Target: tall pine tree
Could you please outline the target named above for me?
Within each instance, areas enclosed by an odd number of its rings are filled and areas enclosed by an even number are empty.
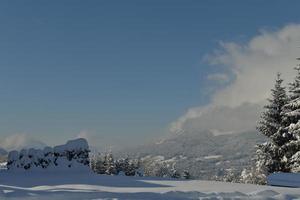
[[[296,72],[296,76],[294,80],[290,85],[289,90],[290,95],[288,101],[284,107],[283,111],[284,117],[284,121],[285,127],[282,132],[283,140],[285,142],[281,149],[282,154],[284,154],[282,162],[285,166],[285,171],[300,172],[300,162],[299,158],[300,144],[300,64],[295,68]]]
[[[296,74],[294,81],[289,84],[289,96],[286,95],[285,88],[281,86],[282,82],[283,82],[278,73],[275,85],[275,87],[272,91],[272,98],[268,100],[269,104],[265,106],[265,111],[262,115],[259,123],[258,130],[269,138],[269,141],[263,144],[257,146],[255,167],[253,167],[247,175],[251,179],[255,179],[254,182],[264,183],[267,174],[278,171],[289,172],[300,172],[300,64],[295,68]],[[259,180],[256,179],[260,176]]]
[[[289,126],[291,124],[295,124],[299,122],[300,118],[300,65],[298,65],[295,69],[297,74],[296,75],[294,82],[290,83],[289,92],[290,93],[288,102],[286,104],[284,107],[283,113],[285,117],[284,119],[285,125]]]
[[[288,97],[287,97],[285,89],[282,85],[283,81],[279,72],[275,80],[275,85],[271,92],[271,98],[268,99],[268,105],[264,106],[265,110],[261,116],[261,120],[257,128],[259,131],[261,133],[269,138],[268,142],[261,144],[257,146],[255,161],[256,161],[254,170],[256,174],[264,174],[263,178],[268,174],[273,172],[282,170],[280,147],[282,145],[280,132],[283,126],[284,120],[284,116],[283,109],[287,102]]]
[[[283,80],[281,79],[280,74],[279,72],[275,81],[275,85],[274,89],[271,90],[271,98],[267,99],[269,103],[268,104],[264,106],[265,110],[261,116],[261,120],[259,123],[258,130],[263,134],[268,137],[270,137],[276,133],[283,124],[283,112],[282,114],[283,107],[287,102],[287,97],[285,89],[282,85]]]

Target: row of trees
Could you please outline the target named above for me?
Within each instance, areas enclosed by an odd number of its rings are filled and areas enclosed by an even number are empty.
[[[176,160],[174,159],[165,160],[164,157],[160,156],[146,156],[140,160],[141,167],[143,168],[144,176],[159,177],[172,178],[176,178],[189,179],[192,177],[191,176],[188,170],[178,170],[176,166]]]
[[[29,150],[25,149],[18,151],[13,151],[9,152],[7,160],[7,170],[37,170],[48,169],[63,170],[68,169],[85,170],[89,170],[89,148],[86,140],[81,138],[72,140],[63,145],[55,146],[54,148],[50,147],[46,147],[42,150],[43,149],[38,149],[30,148]]]
[[[113,175],[136,176],[145,176],[160,177],[177,178],[190,179],[190,173],[186,170],[179,172],[175,167],[175,163],[169,163],[165,161],[155,159],[151,157],[146,157],[142,159],[137,159],[121,158],[115,160],[112,153],[105,153],[103,154],[95,154],[91,156],[91,162],[90,160],[91,169],[96,173],[100,174]]]
[[[248,183],[253,183],[264,184],[266,181],[266,176],[271,173],[276,172],[300,172],[300,66],[295,67],[296,75],[294,81],[289,84],[288,91],[286,93],[286,88],[282,86],[283,80],[278,72],[275,82],[275,86],[271,91],[272,95],[268,100],[268,104],[264,106],[265,110],[261,116],[261,120],[257,128],[259,132],[267,137],[268,141],[262,144],[257,145],[256,155],[254,161],[254,166],[249,170],[244,170],[241,177],[242,181]]]
[[[139,160],[135,159],[123,158],[116,160],[113,157],[112,153],[106,153],[104,154],[97,154],[92,157],[90,163],[91,163],[91,167],[93,171],[99,174],[114,175],[137,176],[142,176],[143,173],[140,169]]]

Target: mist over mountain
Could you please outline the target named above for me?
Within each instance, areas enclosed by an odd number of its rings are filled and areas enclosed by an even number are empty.
[[[48,145],[45,144],[45,143],[39,140],[33,138],[25,134],[15,134],[11,135],[2,139],[0,143],[0,147],[6,150],[7,151],[25,149],[32,148],[41,149]]]
[[[173,134],[158,142],[139,146],[134,148],[127,149],[117,153],[118,156],[126,156],[142,158],[148,156],[156,157],[157,156],[162,156],[165,160],[172,159],[176,164],[176,168],[180,170],[188,169],[194,178],[212,179],[215,176],[219,176],[232,169],[239,171],[248,166],[250,163],[254,153],[256,144],[266,141],[266,138],[255,131],[251,131],[221,135],[214,135],[212,131],[201,131],[193,129],[187,129],[183,133],[175,135]]]

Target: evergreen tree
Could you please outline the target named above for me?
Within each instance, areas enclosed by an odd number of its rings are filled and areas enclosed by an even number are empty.
[[[91,154],[90,157],[90,167],[92,170],[92,171],[96,172],[96,160],[97,158],[95,154]]]
[[[112,153],[108,153],[105,157],[105,165],[106,169],[105,174],[110,175],[116,175],[117,173],[116,166]]]
[[[291,124],[295,124],[299,122],[300,118],[300,65],[298,65],[295,69],[297,73],[296,78],[295,76],[294,82],[290,83],[289,92],[290,92],[289,99],[285,106],[284,107],[283,113],[285,117],[284,120],[286,126],[288,126]]]
[[[285,116],[283,110],[287,102],[288,98],[286,94],[285,87],[281,86],[283,81],[280,76],[279,72],[275,80],[275,85],[271,92],[271,98],[268,99],[268,105],[264,106],[265,110],[261,116],[261,120],[257,128],[259,132],[268,137],[269,141],[263,144],[257,145],[255,160],[255,164],[254,168],[249,171],[256,174],[261,173],[266,173],[261,177],[266,177],[266,174],[276,171],[280,171],[282,169],[281,160],[282,155],[281,154],[280,147],[287,142],[283,136],[282,129],[284,126],[284,120]]]
[[[275,87],[272,91],[272,97],[269,101],[269,105],[265,106],[267,110],[263,113],[262,118],[259,124],[258,130],[263,134],[270,138],[269,142],[259,145],[258,145],[256,157],[256,171],[263,171],[267,174],[277,171],[290,172],[300,172],[300,152],[300,80],[300,67],[299,65],[295,68],[296,72],[296,76],[293,82],[289,84],[289,95],[287,98],[284,89],[281,85],[282,81],[279,74],[277,77]]]
[[[137,167],[133,160],[129,160],[128,163],[127,168],[125,170],[125,175],[128,176],[135,176],[137,168]]]
[[[290,92],[289,99],[285,106],[283,111],[285,128],[281,131],[285,142],[282,146],[281,151],[283,155],[282,162],[285,166],[285,171],[299,172],[300,170],[298,166],[300,166],[299,154],[300,148],[300,66],[298,65],[295,69],[297,73],[294,82],[290,83],[289,92]]]
[[[284,106],[287,102],[287,97],[285,89],[282,85],[283,80],[281,79],[280,74],[279,72],[275,81],[275,86],[271,91],[271,98],[267,99],[269,103],[268,104],[264,106],[265,110],[261,116],[261,120],[257,129],[263,134],[268,137],[270,137],[274,135],[279,129],[279,128],[283,126],[283,113],[282,111]]]
[[[257,145],[256,149],[255,162],[256,160],[254,169],[251,171],[256,173],[255,174],[263,173],[264,175],[262,176],[265,176],[270,173],[278,171],[282,171],[282,167],[281,160],[282,155],[280,153],[280,147],[275,144],[276,143],[270,142],[265,142],[265,143],[258,145]]]
[[[190,179],[191,177],[191,176],[188,170],[184,170],[182,176],[184,179]]]
[[[120,175],[133,176],[137,175],[141,176],[140,175],[136,173],[138,173],[139,167],[140,164],[138,159],[129,159],[127,156],[124,160],[124,158],[117,159],[115,163],[116,167],[117,174]]]
[[[92,164],[93,163],[94,168],[92,168],[94,172],[98,173],[99,174],[105,174],[106,170],[106,155],[105,155],[98,153],[98,154],[94,156],[93,160]]]
[[[117,160],[116,161],[116,166],[117,174],[120,175],[125,175],[125,172],[128,167],[129,163],[128,159],[129,160],[128,158],[123,159],[125,158],[121,158]]]
[[[180,178],[180,174],[176,168],[175,169],[175,164],[174,162],[170,171],[170,174],[171,178]]]
[[[225,175],[223,177],[223,181],[226,182],[233,182],[238,183],[240,180],[240,172],[236,171],[237,170],[233,168],[229,168],[228,170],[227,168]]]

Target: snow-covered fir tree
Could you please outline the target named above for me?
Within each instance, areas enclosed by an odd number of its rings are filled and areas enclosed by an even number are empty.
[[[107,153],[105,157],[105,165],[104,165],[106,169],[105,174],[110,175],[115,175],[117,174],[116,165],[116,164],[113,157],[112,153]]]
[[[233,182],[238,183],[240,180],[240,174],[237,170],[233,168],[228,168],[230,169],[226,169],[225,173],[222,179],[222,181],[227,182]]]
[[[134,162],[127,157],[125,159],[123,158],[117,160],[116,163],[117,174],[119,175],[134,176],[136,172],[136,168],[137,168]]]
[[[250,169],[246,169],[242,172],[240,180],[242,182],[250,183],[265,184],[267,175],[270,173],[283,170],[282,161],[282,155],[281,146],[287,142],[283,136],[284,135],[282,131],[284,126],[285,120],[284,122],[285,116],[283,110],[288,101],[288,97],[285,90],[285,87],[282,86],[283,80],[280,75],[278,72],[275,80],[275,84],[273,89],[271,89],[271,97],[267,99],[268,104],[264,106],[264,111],[261,116],[261,120],[260,120],[257,128],[260,133],[268,137],[268,141],[262,144],[256,145],[256,153],[254,159],[254,165]]]
[[[99,157],[97,161],[97,169],[99,174],[104,174],[106,173],[107,165],[107,155],[105,154],[104,153],[103,157]]]
[[[257,129],[263,134],[268,137],[270,137],[276,133],[279,129],[279,128],[283,126],[283,120],[284,114],[282,111],[287,102],[287,97],[285,89],[286,88],[282,86],[283,79],[279,76],[282,76],[278,73],[275,81],[275,85],[273,89],[271,89],[271,98],[267,99],[268,100],[268,104],[264,106],[265,110],[262,114],[261,116],[261,120],[259,121],[259,125]]]
[[[271,173],[275,171],[280,171],[282,167],[281,164],[280,146],[285,143],[283,137],[280,133],[282,128],[284,125],[284,114],[283,109],[287,102],[288,98],[285,89],[282,85],[283,80],[281,78],[278,72],[275,82],[275,86],[271,91],[271,98],[268,99],[268,104],[264,106],[265,110],[261,116],[261,120],[258,127],[259,132],[263,134],[270,139],[265,143],[258,145],[257,146],[256,154],[255,174],[262,173],[262,172],[267,173]]]
[[[186,179],[190,179],[191,177],[191,176],[188,170],[184,170],[182,174],[182,178]]]
[[[296,76],[293,82],[288,85],[290,85],[289,90],[289,99],[285,106],[284,107],[283,113],[285,117],[285,119],[284,120],[286,125],[295,124],[299,122],[300,118],[300,65],[299,65],[295,68],[296,74]]]
[[[117,160],[116,161],[116,166],[117,174],[120,175],[125,175],[125,169],[127,169],[129,165],[129,161],[128,157],[124,158],[121,158]]]
[[[95,154],[93,153],[91,153],[89,157],[90,159],[90,167],[92,170],[93,171],[97,170],[96,169],[96,160],[97,158]]]
[[[258,145],[257,148],[255,160],[255,166],[246,173],[246,170],[242,174],[242,178],[245,182],[260,183],[265,183],[265,179],[268,174],[276,171],[289,172],[300,172],[300,64],[295,68],[296,74],[294,81],[289,84],[289,96],[286,95],[284,87],[281,86],[282,80],[279,74],[277,77],[275,87],[272,91],[272,98],[268,99],[269,103],[265,108],[266,110],[262,115],[262,119],[259,123],[258,130],[269,138],[269,141],[263,144]]]
[[[139,161],[136,159],[131,159],[130,158],[128,167],[125,173],[126,176],[135,176],[137,171],[139,168]]]
[[[170,171],[170,174],[171,178],[180,178],[180,174],[176,168],[175,167],[176,162],[175,164],[174,162]]]
[[[285,143],[282,146],[281,150],[283,155],[282,162],[285,167],[285,171],[300,172],[299,166],[300,166],[299,154],[300,148],[300,64],[295,68],[296,72],[296,76],[294,80],[290,85],[289,90],[289,97],[288,101],[284,107],[283,111],[285,127],[282,131],[282,135]]]

